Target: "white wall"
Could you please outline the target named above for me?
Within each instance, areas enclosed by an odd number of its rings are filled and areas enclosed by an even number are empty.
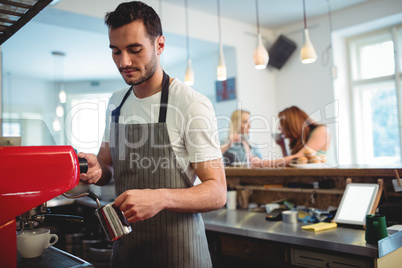
[[[232,68],[236,71],[236,77],[237,97],[241,102],[241,108],[248,110],[254,115],[269,118],[277,112],[275,101],[276,97],[275,93],[274,80],[275,77],[271,71],[267,70],[255,70],[252,55],[257,43],[257,38],[251,33],[256,33],[256,25],[250,25],[227,19],[222,17],[221,21],[222,31],[222,41],[224,46],[233,47],[236,52],[236,66],[227,66],[229,73]],[[54,7],[63,10],[96,17],[103,18],[105,13],[109,11],[114,10],[121,1],[119,0],[102,1],[90,0],[70,0],[61,2]],[[218,37],[217,16],[193,10],[191,10],[191,15],[190,20],[191,26],[190,37],[217,43]],[[162,8],[162,21],[164,32],[169,32],[181,35],[185,35],[184,16],[184,7],[163,3]],[[217,115],[230,115],[237,104],[224,103],[216,105]],[[252,135],[257,144],[267,144],[267,140],[271,138],[268,130],[263,133]],[[273,43],[272,31],[266,29],[262,29],[262,34],[266,41],[267,46]],[[158,1],[154,0],[144,1],[158,11]],[[196,79],[197,79],[197,64],[193,58],[193,61]],[[256,127],[263,127],[264,124],[260,122],[255,122]],[[201,71],[215,73],[216,68]],[[269,149],[266,145],[262,153],[267,154]],[[226,58],[227,65],[231,61]],[[214,83],[215,79],[209,81]],[[198,90],[197,85],[194,88]],[[206,95],[210,95],[208,91]]]

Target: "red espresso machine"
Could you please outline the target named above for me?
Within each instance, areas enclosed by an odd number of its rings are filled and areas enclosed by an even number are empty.
[[[16,217],[70,190],[78,185],[80,173],[80,162],[74,150],[71,146],[13,146],[9,147],[0,147],[0,258],[2,261],[1,267],[17,267],[16,233]]]

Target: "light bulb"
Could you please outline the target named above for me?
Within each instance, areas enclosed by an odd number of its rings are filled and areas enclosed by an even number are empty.
[[[223,51],[222,44],[220,44],[220,55],[217,70],[217,80],[220,81],[225,81],[227,78],[227,73],[226,68]]]
[[[307,28],[305,28],[304,31],[304,44],[302,48],[301,49],[300,55],[301,61],[302,63],[306,64],[315,62],[317,58],[317,55],[315,50],[311,42],[309,37],[309,33]]]
[[[61,126],[60,122],[58,118],[55,118],[53,122],[53,130],[55,131],[59,131],[61,130]]]
[[[191,65],[191,59],[188,59],[187,66],[185,73],[185,79],[184,83],[187,85],[192,86],[194,83],[194,72]]]
[[[62,89],[59,94],[59,97],[60,103],[66,103],[66,94],[64,90]]]
[[[269,60],[269,56],[268,52],[264,46],[262,42],[262,38],[261,34],[258,34],[258,43],[256,48],[254,51],[253,57],[256,69],[265,69],[267,65]]]
[[[58,105],[56,109],[56,114],[58,117],[62,117],[64,114],[64,110],[62,106],[60,105]]]

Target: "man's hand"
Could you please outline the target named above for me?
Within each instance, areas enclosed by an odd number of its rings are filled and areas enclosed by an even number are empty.
[[[186,188],[171,188],[149,189],[140,190],[134,189],[125,191],[115,199],[115,204],[124,214],[128,221],[132,223],[145,220],[151,218],[164,209],[171,211],[187,213],[201,213],[221,208],[226,202],[226,192],[227,186],[225,173],[223,167],[222,158],[203,162],[191,163],[198,177],[202,183],[192,187]]]
[[[128,190],[124,192],[115,199],[114,203],[124,214],[128,222],[133,223],[138,221],[142,221],[153,217],[159,212],[164,209],[163,202],[160,200],[163,200],[162,193],[164,191],[157,190],[145,189],[143,190]]]
[[[76,155],[80,158],[84,158],[87,160],[88,164],[88,169],[87,173],[84,173],[80,174],[80,181],[84,182],[86,184],[95,184],[100,179],[102,174],[102,170],[100,165],[98,162],[97,157],[93,154],[86,154],[81,152]]]

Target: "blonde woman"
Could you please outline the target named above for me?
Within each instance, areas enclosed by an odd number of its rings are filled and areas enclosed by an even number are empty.
[[[261,158],[260,152],[255,148],[251,148],[249,141],[250,119],[250,111],[240,110],[240,109],[233,112],[231,116],[230,127],[230,132],[229,136],[226,141],[223,142],[221,149],[223,154],[224,160],[226,165],[232,165],[235,163],[248,163],[250,158],[256,157]]]

